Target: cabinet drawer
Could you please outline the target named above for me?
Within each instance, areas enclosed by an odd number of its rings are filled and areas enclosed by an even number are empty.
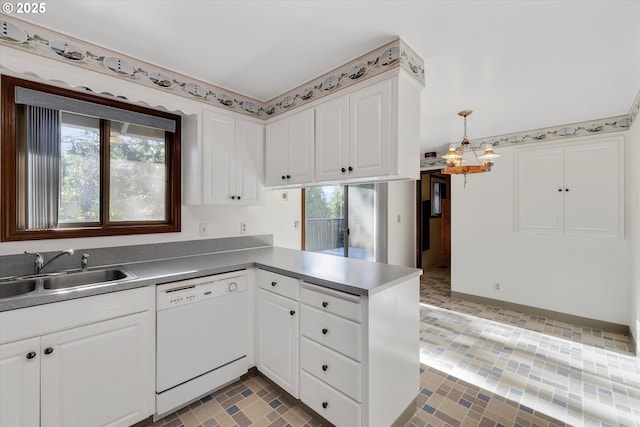
[[[361,328],[359,324],[318,310],[302,304],[301,309],[300,328],[301,334],[314,341],[330,348],[357,361],[361,361]]]
[[[300,367],[313,375],[357,401],[361,403],[361,371],[360,364],[306,338],[302,337],[300,343]]]
[[[360,405],[334,389],[315,378],[306,372],[302,371],[300,379],[300,395],[302,402],[306,404],[320,415],[338,427],[359,427],[361,423],[361,409]]]
[[[298,279],[264,270],[258,269],[256,273],[256,279],[259,287],[297,301],[299,298],[299,283]]]
[[[321,287],[304,282],[302,282],[300,292],[301,302],[325,312],[331,313],[361,323],[361,305],[358,296],[347,294],[330,289],[326,289]]]

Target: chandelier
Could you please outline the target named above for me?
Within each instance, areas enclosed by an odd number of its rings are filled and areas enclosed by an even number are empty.
[[[442,171],[443,174],[463,174],[465,177],[465,186],[466,184],[466,174],[482,173],[490,171],[493,164],[493,160],[501,155],[494,152],[491,144],[486,144],[484,153],[479,155],[469,141],[467,137],[467,118],[472,112],[472,110],[465,110],[457,113],[464,118],[464,135],[459,147],[450,146],[449,151],[441,157],[446,160],[446,166]],[[465,149],[471,151],[475,160],[476,164],[464,164]]]

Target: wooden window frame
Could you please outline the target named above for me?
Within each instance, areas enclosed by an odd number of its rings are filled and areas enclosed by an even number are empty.
[[[4,242],[67,238],[74,238],[181,232],[181,116],[140,106],[92,94],[3,75],[0,82],[2,107],[1,122],[0,178],[2,182],[0,192],[0,241]],[[19,176],[17,165],[19,152],[17,148],[18,115],[15,100],[15,86],[22,87],[131,111],[167,118],[176,121],[175,133],[165,132],[167,185],[166,204],[166,221],[110,222],[105,201],[109,194],[108,183],[108,146],[104,146],[109,135],[101,135],[101,224],[67,224],[56,229],[40,230],[30,230],[25,228],[25,194],[18,194],[18,181],[24,178]],[[104,133],[105,126],[101,125],[101,133]]]

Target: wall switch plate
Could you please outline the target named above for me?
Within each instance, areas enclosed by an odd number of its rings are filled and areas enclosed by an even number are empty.
[[[243,221],[241,222],[240,223],[240,233],[242,234],[246,234],[247,232],[247,223]]]
[[[202,236],[207,236],[208,234],[208,223],[200,223],[199,226],[199,235]]]
[[[500,289],[500,283],[496,282],[494,284],[494,290],[499,291]]]

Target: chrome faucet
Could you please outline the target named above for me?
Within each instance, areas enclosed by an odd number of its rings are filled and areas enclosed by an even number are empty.
[[[81,262],[81,271],[87,271],[88,269],[88,262],[89,254],[85,253],[82,255]]]
[[[45,262],[44,258],[41,254],[37,253],[31,253],[26,251],[23,253],[37,256],[36,257],[34,263],[34,268],[35,274],[42,274],[47,266],[55,260],[61,256],[66,254],[70,256],[74,254],[74,249],[67,249],[69,250],[62,251],[57,254],[48,261]]]

